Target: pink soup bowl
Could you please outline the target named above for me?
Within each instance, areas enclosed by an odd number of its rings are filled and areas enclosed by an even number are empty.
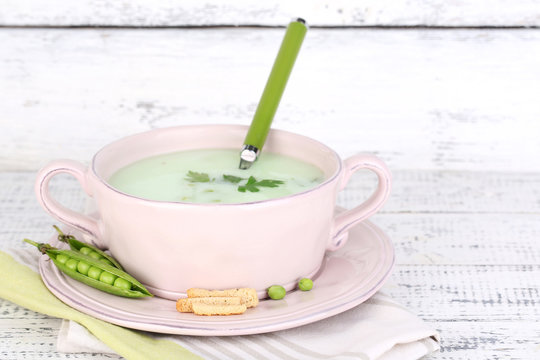
[[[391,175],[385,164],[373,155],[356,155],[342,161],[335,151],[313,139],[285,131],[271,130],[263,151],[287,155],[317,166],[324,172],[325,180],[314,188],[284,197],[255,202],[228,204],[202,204],[148,200],[123,193],[106,182],[117,170],[142,158],[178,151],[208,148],[240,148],[247,130],[246,126],[226,125],[178,126],[154,130],[126,137],[107,145],[97,152],[88,167],[72,160],[55,160],[39,171],[36,181],[35,189],[39,202],[46,211],[61,222],[84,232],[96,246],[109,250],[128,272],[148,287],[155,295],[174,300],[185,295],[187,288],[223,289],[241,287],[255,288],[262,297],[269,285],[280,284],[290,291],[300,278],[314,276],[320,267],[326,251],[335,251],[346,243],[349,229],[378,211],[388,198],[391,187]],[[79,181],[85,193],[95,200],[97,211],[96,216],[85,215],[66,208],[51,197],[48,184],[52,177],[61,173],[71,174]],[[336,210],[336,196],[346,185],[353,173],[361,169],[369,169],[378,176],[378,185],[371,197],[357,207],[338,214]]]

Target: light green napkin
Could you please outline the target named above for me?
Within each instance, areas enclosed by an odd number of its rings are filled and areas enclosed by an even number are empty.
[[[51,316],[75,321],[85,327],[100,340],[120,355],[128,359],[139,359],[143,360],[154,359],[202,359],[172,341],[152,338],[143,334],[114,325],[82,313],[66,305],[49,292],[43,283],[39,274],[14,260],[10,255],[0,251],[0,297],[31,310]]]

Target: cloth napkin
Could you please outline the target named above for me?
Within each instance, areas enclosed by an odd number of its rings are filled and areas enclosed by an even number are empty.
[[[364,303],[343,313],[314,323],[291,329],[266,334],[226,337],[173,336],[126,329],[86,315],[64,304],[48,291],[37,272],[38,252],[29,250],[9,250],[10,255],[0,251],[0,297],[35,311],[64,319],[58,336],[57,349],[61,352],[117,353],[128,359],[315,359],[412,360],[420,358],[439,349],[439,336],[433,328],[386,295],[381,291]]]

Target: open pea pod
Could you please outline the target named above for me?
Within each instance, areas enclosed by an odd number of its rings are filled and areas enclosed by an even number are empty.
[[[67,235],[62,232],[60,228],[55,225],[53,226],[59,234],[57,239],[60,241],[68,244],[72,250],[76,251],[81,252],[81,249],[87,248],[96,253],[97,254],[96,259],[106,262],[110,262],[112,265],[121,270],[124,270],[120,263],[115,259],[111,256],[100,249],[90,244],[81,241],[77,239],[72,235]]]
[[[99,290],[115,295],[132,298],[138,298],[142,297],[153,296],[139,281],[124,271],[89,256],[73,250],[61,250],[48,244],[39,243],[26,239],[24,241],[37,247],[43,254],[47,254],[58,269],[68,276],[74,279]],[[104,272],[114,275],[115,278],[121,278],[129,283],[129,289],[125,288],[121,288],[116,286],[91,277],[67,266],[67,261],[72,259],[78,263],[82,262],[86,263],[89,267],[95,267]],[[65,261],[60,261],[61,257]]]

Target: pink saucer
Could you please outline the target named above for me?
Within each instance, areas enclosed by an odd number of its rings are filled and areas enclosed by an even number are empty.
[[[159,333],[205,336],[225,336],[263,333],[287,329],[314,322],[343,312],[367,300],[381,287],[390,274],[394,263],[394,252],[390,239],[382,230],[369,221],[365,221],[351,229],[347,244],[339,250],[326,255],[319,273],[313,277],[315,287],[309,292],[292,291],[282,300],[262,300],[257,308],[249,309],[243,315],[206,317],[177,312],[174,301],[156,297],[145,299],[132,299],[119,297],[99,291],[76,281],[62,274],[46,256],[40,258],[39,266],[42,279],[49,290],[65,303],[82,312],[108,322],[129,328]],[[55,236],[50,243],[59,246]]]

